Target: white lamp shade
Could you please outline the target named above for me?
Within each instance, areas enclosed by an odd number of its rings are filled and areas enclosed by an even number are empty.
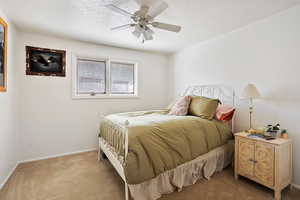
[[[248,84],[244,89],[240,97],[242,99],[256,99],[261,97],[261,96],[259,92],[254,84]]]

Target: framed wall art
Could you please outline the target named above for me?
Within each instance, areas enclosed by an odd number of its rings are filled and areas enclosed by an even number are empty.
[[[65,77],[66,67],[66,51],[62,50],[58,50],[42,48],[36,47],[26,46],[26,75],[48,76],[56,76]]]
[[[5,92],[7,89],[7,59],[8,37],[8,26],[6,22],[0,17],[0,92]]]

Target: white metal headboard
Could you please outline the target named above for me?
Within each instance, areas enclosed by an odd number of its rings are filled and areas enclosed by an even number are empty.
[[[196,85],[194,86],[190,86],[186,89],[182,95],[183,96],[189,96],[187,95],[194,96],[203,96],[205,97],[219,99],[222,103],[223,104],[235,106],[235,94],[234,89],[228,86],[220,85]]]
[[[205,97],[218,99],[220,100],[222,104],[228,105],[235,106],[235,94],[234,89],[228,86],[222,85],[196,85],[194,86],[190,86],[186,89],[182,95],[183,96],[203,96]],[[231,128],[234,133],[234,117],[231,121]]]

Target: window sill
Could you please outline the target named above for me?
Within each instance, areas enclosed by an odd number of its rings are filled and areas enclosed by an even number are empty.
[[[95,96],[89,95],[73,95],[72,98],[73,100],[86,99],[138,99],[141,98],[137,95],[93,95]]]

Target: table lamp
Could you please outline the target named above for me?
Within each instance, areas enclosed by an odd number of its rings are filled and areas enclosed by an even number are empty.
[[[257,132],[253,129],[252,125],[252,121],[253,105],[253,100],[256,99],[260,98],[261,96],[256,87],[254,84],[248,84],[244,89],[240,97],[241,99],[245,99],[249,100],[249,108],[250,120],[250,124],[249,122],[250,127],[248,131],[249,133],[253,133]]]

